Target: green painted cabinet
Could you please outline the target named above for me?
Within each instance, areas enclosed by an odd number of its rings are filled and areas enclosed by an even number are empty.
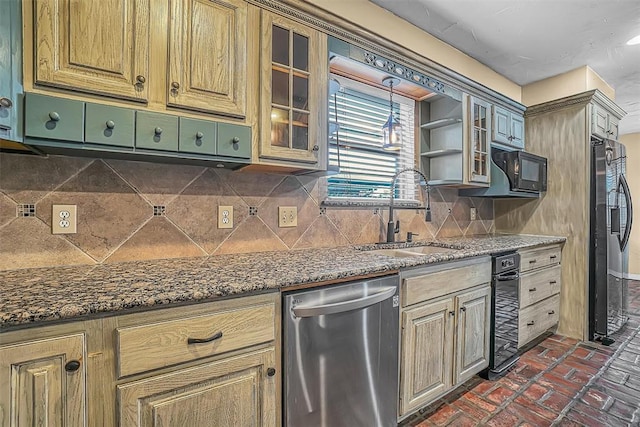
[[[22,33],[21,0],[1,0],[0,5],[0,139],[15,141],[22,141],[22,103],[23,99],[22,78]]]
[[[215,122],[186,118],[182,117],[179,122],[179,151],[185,153],[190,153],[210,155],[215,155],[217,152],[216,143],[217,123]]]
[[[135,111],[128,109],[98,104],[87,103],[85,110],[85,142],[87,143],[108,145],[126,147],[133,147],[135,134]]]
[[[250,159],[251,155],[251,147],[252,141],[251,128],[246,126],[222,123],[218,124],[217,137],[217,154],[221,156],[236,157],[241,158]]]
[[[164,114],[141,111],[136,112],[136,133],[135,144],[136,148],[167,151],[178,151],[178,117]]]
[[[25,97],[25,137],[38,138],[67,141],[72,142],[83,142],[84,138],[84,102],[80,101],[46,96],[32,93],[28,93]]]

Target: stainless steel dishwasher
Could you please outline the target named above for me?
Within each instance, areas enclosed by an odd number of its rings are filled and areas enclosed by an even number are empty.
[[[394,275],[322,288],[289,293],[284,296],[283,312],[284,360],[284,426],[289,427],[397,427],[398,375],[398,337],[399,331],[398,276]]]

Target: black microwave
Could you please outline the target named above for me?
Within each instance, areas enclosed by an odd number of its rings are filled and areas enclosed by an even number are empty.
[[[539,192],[547,190],[547,159],[543,157],[522,151],[506,151],[492,148],[492,160],[507,176],[512,191]]]

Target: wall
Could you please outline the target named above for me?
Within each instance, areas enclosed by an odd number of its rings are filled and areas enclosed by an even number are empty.
[[[578,339],[587,339],[587,305],[589,238],[589,149],[587,129],[587,109],[584,103],[577,106],[571,106],[527,117],[525,132],[527,150],[548,158],[548,189],[542,198],[531,201],[515,201],[503,200],[495,202],[495,224],[497,232],[541,234],[565,236],[567,240],[562,250],[562,262],[560,316],[558,333]]]
[[[620,140],[626,146],[627,152],[627,178],[634,206],[633,226],[630,241],[629,264],[629,272],[634,279],[640,280],[640,133],[621,135]]]
[[[305,0],[305,2],[326,10],[339,17],[377,34],[399,45],[465,76],[516,101],[521,102],[521,87],[467,55],[390,12],[366,0]]]
[[[527,106],[535,105],[591,90],[597,89],[610,99],[615,99],[615,91],[597,73],[587,66],[582,66],[580,68],[535,82],[529,84],[522,87],[522,103]]]
[[[201,167],[54,156],[47,158],[30,155],[0,153],[0,270],[34,267],[106,263],[132,260],[206,256],[220,254],[336,246],[379,242],[385,237],[386,210],[362,209],[320,209],[319,189],[323,178],[314,178],[228,171]],[[418,233],[420,239],[488,233],[493,231],[493,204],[489,199],[457,198],[457,190],[431,189],[433,222],[424,223],[424,211],[399,210],[396,217],[401,220],[401,237],[409,230]],[[51,235],[51,204],[76,204],[78,208],[78,233],[71,235]],[[281,228],[277,226],[277,206],[298,207],[298,228]],[[217,229],[217,207],[221,205],[234,205],[235,226],[233,230]],[[19,209],[22,204],[36,206],[33,216],[23,216]],[[469,221],[470,206],[478,207],[478,220]],[[164,215],[154,216],[154,206],[164,206]],[[249,215],[249,207],[257,208],[257,215]]]

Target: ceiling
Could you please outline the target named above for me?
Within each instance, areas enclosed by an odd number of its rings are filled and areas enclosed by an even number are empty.
[[[616,92],[615,102],[628,113],[620,124],[620,134],[640,132],[640,45],[627,46],[625,42],[640,33],[640,1],[636,0],[370,0],[374,3],[390,11],[467,54],[519,85],[524,85],[587,65],[602,77]]]

